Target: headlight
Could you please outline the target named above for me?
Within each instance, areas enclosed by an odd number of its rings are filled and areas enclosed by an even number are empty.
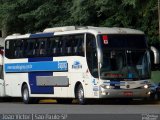
[[[149,86],[148,85],[144,85],[144,87],[146,90]]]
[[[102,88],[106,89],[110,89],[113,88],[109,85],[101,85]]]
[[[110,89],[112,87],[108,85],[107,84],[106,89]]]

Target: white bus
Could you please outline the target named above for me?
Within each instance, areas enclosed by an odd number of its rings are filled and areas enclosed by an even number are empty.
[[[22,97],[23,102],[27,104],[37,102],[38,99],[43,98],[55,98],[59,102],[70,103],[75,97],[80,104],[85,104],[87,99],[97,99],[104,98],[102,99],[113,98],[144,98],[149,97],[150,91],[149,87],[151,74],[150,65],[150,58],[146,39],[144,33],[138,30],[123,28],[92,27],[83,27],[67,26],[63,27],[49,28],[44,30],[43,33],[21,35],[17,34],[9,36],[5,39],[4,70],[4,80],[0,81],[4,83],[4,93],[0,95],[15,97]]]

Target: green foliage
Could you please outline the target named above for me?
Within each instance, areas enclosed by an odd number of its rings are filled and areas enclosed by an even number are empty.
[[[123,3],[125,7],[126,6],[129,5],[134,7],[135,9],[136,5],[136,0],[122,0],[122,5]]]
[[[149,44],[155,44],[159,43],[158,32],[158,12],[157,8],[158,8],[157,0],[152,0],[148,1],[144,0],[90,0],[15,0],[17,1],[9,0],[0,0],[0,27],[7,29],[7,33],[9,34],[17,32],[22,33],[26,33],[40,31],[48,27],[62,26],[75,25],[99,26],[112,27],[116,26],[117,27],[127,27],[132,28],[139,29],[145,32],[149,39]]]
[[[160,72],[160,71],[152,71],[152,75],[151,78],[152,82],[157,83],[157,84],[160,83],[160,74],[159,76]]]

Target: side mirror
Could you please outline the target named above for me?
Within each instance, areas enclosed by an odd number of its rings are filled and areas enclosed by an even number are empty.
[[[159,58],[160,60],[159,53],[159,52],[155,47],[151,46],[151,48],[150,48],[153,53],[154,57],[154,64],[159,64],[160,62]]]
[[[101,63],[102,65],[103,61],[103,55],[101,50],[99,49],[97,49],[98,59],[98,63]]]

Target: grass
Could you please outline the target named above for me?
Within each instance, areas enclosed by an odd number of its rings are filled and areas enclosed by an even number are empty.
[[[160,82],[160,71],[152,71],[152,75],[151,78],[153,82],[158,83]]]

